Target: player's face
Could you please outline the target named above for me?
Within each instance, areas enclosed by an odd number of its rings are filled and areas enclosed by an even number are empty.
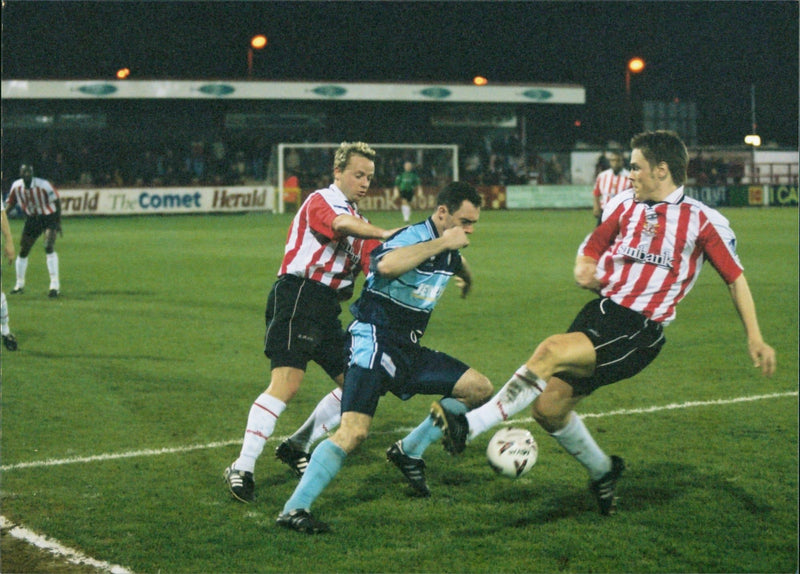
[[[30,166],[22,165],[20,171],[20,175],[24,182],[26,186],[30,186],[32,180],[33,174],[33,170]]]
[[[614,173],[619,173],[623,167],[623,158],[618,155],[611,155],[609,160],[610,166]]]
[[[630,174],[629,178],[632,184],[637,200],[643,201],[651,199],[657,190],[657,180],[652,168],[639,149],[634,149],[631,155]]]
[[[448,213],[446,217],[445,230],[457,226],[463,228],[465,233],[470,234],[474,232],[474,226],[478,221],[480,214],[480,209],[473,204],[469,200],[464,200],[458,210],[450,214]]]
[[[366,195],[369,187],[374,176],[375,169],[373,161],[361,155],[353,154],[344,170],[334,169],[334,179],[336,184],[350,201],[357,202]]]

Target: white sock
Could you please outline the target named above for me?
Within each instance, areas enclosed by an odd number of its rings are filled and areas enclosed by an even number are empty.
[[[411,209],[410,205],[404,204],[402,205],[401,206],[401,211],[404,221],[407,222],[410,220],[411,213]]]
[[[4,336],[10,333],[8,308],[6,296],[4,292],[0,292],[0,333]]]
[[[531,404],[534,400],[546,387],[546,383],[523,364],[505,384],[498,393],[484,405],[476,409],[469,411],[466,415],[469,425],[469,436],[467,440],[471,440],[486,430],[504,421],[518,413]]]
[[[338,426],[341,420],[341,390],[337,387],[329,393],[319,402],[310,416],[303,424],[289,439],[294,445],[300,447],[306,452],[310,451],[311,447],[315,442]]]
[[[559,445],[586,467],[592,480],[597,480],[612,469],[611,458],[603,452],[594,440],[580,417],[573,410],[570,420],[565,427],[550,434],[555,438]]]
[[[15,261],[16,277],[16,281],[15,288],[23,288],[25,285],[25,280],[26,272],[28,264],[28,258],[24,257],[18,256]]]
[[[50,289],[60,289],[59,272],[59,260],[56,252],[53,252],[46,255],[46,263],[50,278]]]
[[[251,407],[249,414],[242,447],[239,458],[234,462],[233,467],[238,470],[250,472],[254,471],[256,461],[262,452],[267,440],[273,433],[277,419],[286,407],[285,403],[265,392],[258,397]]]

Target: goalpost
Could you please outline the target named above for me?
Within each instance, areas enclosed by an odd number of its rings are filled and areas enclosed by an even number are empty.
[[[369,145],[379,153],[376,162],[376,172],[371,188],[393,188],[395,178],[402,170],[404,161],[410,161],[414,164],[416,173],[420,176],[423,185],[440,187],[451,181],[457,181],[459,176],[458,144],[398,144],[380,143]],[[285,213],[286,185],[288,177],[294,176],[298,178],[298,187],[305,191],[319,189],[328,185],[332,181],[333,163],[335,152],[341,143],[278,143],[271,156],[267,180],[277,188],[277,213]]]

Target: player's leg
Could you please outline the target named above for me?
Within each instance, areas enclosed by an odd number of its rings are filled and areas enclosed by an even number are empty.
[[[2,340],[4,345],[9,351],[13,351],[17,350],[18,346],[15,336],[10,332],[9,317],[7,302],[6,296],[4,292],[0,292],[0,334],[2,334]]]
[[[344,371],[347,361],[347,337],[337,316],[330,314],[327,323],[322,324],[324,317],[318,317],[321,327],[318,332],[322,338],[315,348],[311,357],[336,383],[337,387],[323,397],[303,425],[276,448],[276,457],[289,466],[297,476],[302,476],[307,466],[312,445],[323,436],[337,428],[341,419],[341,388],[344,382]]]
[[[581,332],[553,335],[539,345],[527,362],[519,368],[497,393],[484,405],[467,413],[462,417],[448,409],[446,405],[433,403],[432,412],[438,425],[443,427],[445,448],[454,455],[462,452],[467,442],[489,429],[517,414],[527,407],[546,389],[548,380],[554,373],[567,371],[582,375],[592,372],[594,368],[595,354],[592,342]]]
[[[30,216],[26,219],[20,241],[20,250],[15,261],[16,280],[15,287],[12,289],[11,294],[21,294],[24,290],[26,279],[26,273],[28,265],[28,257],[33,246],[43,230],[37,223],[37,217]]]
[[[304,370],[292,367],[276,367],[272,371],[270,384],[266,391],[259,395],[251,406],[248,416],[246,428],[239,456],[225,471],[224,476],[234,498],[243,502],[251,502],[254,497],[254,471],[256,462],[262,453],[267,440],[272,436],[278,419],[285,409],[287,403],[298,391],[304,375]]]
[[[382,382],[385,375],[379,368],[375,370],[352,364],[346,375],[342,398],[342,420],[340,426],[331,438],[325,440],[314,450],[307,469],[292,495],[287,501],[277,519],[277,525],[312,534],[327,531],[328,526],[317,521],[310,515],[310,509],[313,503],[338,473],[342,466],[347,455],[366,439],[379,400],[382,393]]]
[[[437,394],[445,396],[436,404],[445,405],[449,412],[457,413],[462,416],[470,409],[484,403],[491,395],[493,388],[488,378],[464,363],[443,353],[422,348],[409,364],[414,365],[409,374],[410,382],[392,392],[404,397],[408,397],[418,394]],[[425,461],[421,458],[428,447],[442,438],[443,432],[433,415],[429,415],[405,437],[387,449],[387,459],[399,469],[418,494],[429,497],[430,493],[425,476]]]
[[[325,395],[316,406],[313,412],[299,428],[276,448],[276,457],[290,467],[297,476],[302,476],[307,466],[312,445],[325,435],[337,428],[341,420],[341,389],[337,387]],[[342,374],[339,379],[344,379]]]
[[[54,298],[58,297],[60,293],[59,259],[55,247],[57,233],[57,229],[52,225],[45,230],[45,243],[46,263],[50,280],[49,289],[49,297]]]

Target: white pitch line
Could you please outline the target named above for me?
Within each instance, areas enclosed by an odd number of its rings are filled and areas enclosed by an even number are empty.
[[[58,542],[36,533],[26,528],[14,524],[8,520],[4,516],[0,516],[0,526],[4,530],[8,530],[8,535],[33,545],[71,563],[78,565],[89,565],[102,571],[114,574],[132,574],[131,571],[121,566],[108,563],[91,558],[76,550],[64,546]]]
[[[149,449],[61,459],[50,459],[39,461],[32,461],[0,466],[0,472],[30,468],[97,462],[130,458],[182,453],[198,450],[224,447],[241,444],[241,439],[159,449]],[[798,396],[798,391],[785,392],[760,395],[703,401],[693,401],[634,409],[624,409],[602,413],[588,413],[580,414],[581,418],[598,418],[610,416],[644,414],[662,411],[707,406],[721,405],[794,396]],[[517,422],[533,422],[532,418],[513,419]],[[270,441],[282,440],[287,437],[272,437]],[[401,432],[412,429],[397,429],[390,432]]]

